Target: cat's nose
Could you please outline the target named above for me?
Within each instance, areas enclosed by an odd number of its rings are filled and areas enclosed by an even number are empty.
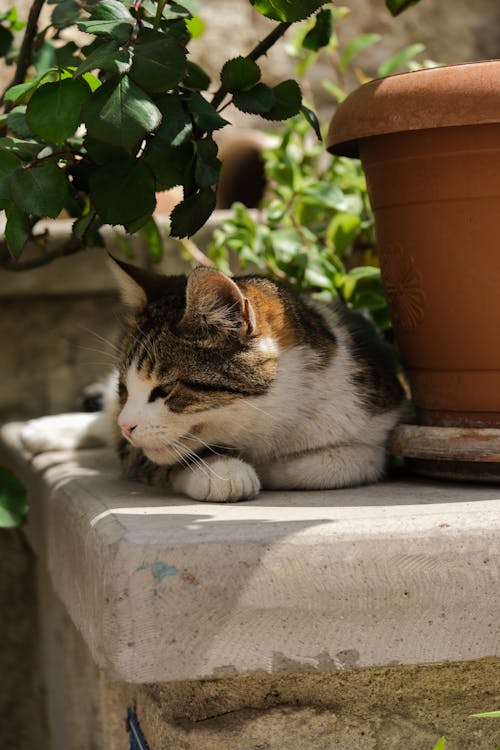
[[[123,435],[127,438],[130,438],[137,425],[130,423],[129,423],[124,422],[119,425]]]

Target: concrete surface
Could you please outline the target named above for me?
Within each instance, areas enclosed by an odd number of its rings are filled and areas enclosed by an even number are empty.
[[[36,551],[45,560],[53,585],[96,662],[112,680],[139,683],[219,678],[256,673],[319,672],[367,667],[465,661],[500,656],[500,488],[416,481],[394,481],[360,488],[326,492],[264,493],[254,501],[231,505],[196,503],[117,479],[118,467],[111,451],[82,451],[72,454],[45,454],[32,458],[18,448],[18,426],[4,427],[4,462],[13,467],[30,488],[32,505],[29,533]]]

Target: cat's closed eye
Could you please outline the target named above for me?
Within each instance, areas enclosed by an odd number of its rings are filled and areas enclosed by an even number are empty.
[[[148,398],[148,402],[151,403],[161,398],[162,399],[167,397],[171,389],[171,386],[167,386],[157,386],[153,388]]]

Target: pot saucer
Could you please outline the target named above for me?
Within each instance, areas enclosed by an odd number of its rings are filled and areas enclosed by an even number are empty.
[[[500,482],[500,429],[490,428],[437,427],[408,424],[401,424],[394,431],[389,441],[388,450],[389,455],[404,458],[407,466],[412,472],[429,477],[459,481],[490,482]]]

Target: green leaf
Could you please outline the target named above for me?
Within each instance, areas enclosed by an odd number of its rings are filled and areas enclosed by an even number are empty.
[[[75,0],[61,0],[57,4],[52,14],[51,19],[52,25],[58,29],[63,29],[76,23],[76,22],[80,16],[80,7]]]
[[[441,737],[437,742],[434,747],[433,750],[445,750],[446,746],[446,742],[445,737]]]
[[[84,141],[84,147],[92,161],[96,164],[101,165],[111,161],[115,161],[127,157],[128,153],[121,148],[101,141],[99,141],[87,136]]]
[[[416,43],[408,46],[401,50],[391,57],[383,62],[377,69],[377,73],[379,77],[384,77],[393,74],[407,63],[415,58],[415,56],[419,54],[425,50],[425,45],[420,43]]]
[[[38,80],[18,84],[7,90],[4,96],[4,100],[12,102],[16,104],[21,103],[26,103],[28,97],[27,96],[28,93],[36,88],[38,84]]]
[[[20,105],[12,109],[7,118],[7,124],[8,128],[21,138],[30,138],[33,134],[28,125],[26,119],[26,105]]]
[[[56,63],[59,68],[76,68],[80,62],[80,58],[78,56],[79,49],[73,41],[71,41],[55,49],[55,55]]]
[[[360,216],[342,212],[339,212],[334,216],[329,225],[327,231],[327,236],[330,243],[338,254],[343,255],[351,245],[360,229],[361,223]]]
[[[134,49],[134,54],[130,77],[145,90],[154,93],[164,92],[175,87],[184,77],[186,70],[186,51],[177,40],[157,31],[145,29],[139,37]]]
[[[217,157],[218,147],[211,137],[197,142],[197,155],[195,169],[195,180],[200,187],[208,187],[217,183],[219,178],[222,163]]]
[[[82,120],[81,114],[82,106],[91,94],[89,87],[83,80],[67,78],[60,81],[46,83],[39,87],[31,98],[27,108],[26,116],[29,127],[37,136],[54,143],[62,143],[75,132]]]
[[[10,254],[15,257],[19,256],[31,233],[31,227],[28,216],[17,208],[14,203],[10,203],[6,210],[6,218],[5,237]]]
[[[203,131],[213,131],[222,128],[229,122],[221,117],[211,103],[206,100],[200,93],[194,92],[188,101],[188,106],[196,125]]]
[[[336,184],[329,184],[325,181],[318,181],[312,185],[305,187],[303,193],[303,202],[310,205],[317,205],[347,213],[358,214],[362,211],[362,203],[359,195],[344,193]]]
[[[263,83],[258,83],[249,90],[235,92],[233,96],[233,101],[236,107],[245,113],[258,114],[264,116],[268,114],[271,110],[276,101],[274,90]]]
[[[205,224],[215,208],[216,200],[216,194],[211,188],[207,187],[202,189],[197,193],[185,199],[174,208],[171,215],[171,236],[179,238],[188,237],[192,235]]]
[[[317,14],[313,28],[308,31],[302,42],[302,46],[306,49],[316,52],[329,44],[334,28],[332,9],[323,9]]]
[[[33,160],[41,150],[41,145],[36,142],[28,140],[23,140],[11,137],[6,137],[4,138],[0,138],[0,149],[10,152],[14,154],[23,160]]]
[[[130,49],[121,49],[119,44],[115,41],[110,41],[101,45],[92,51],[90,55],[80,64],[75,72],[75,76],[79,76],[91,70],[98,69],[121,74],[128,72],[132,64],[132,54]]]
[[[313,110],[302,104],[300,111],[303,115],[307,122],[311,125],[319,141],[321,141],[322,137],[320,125],[318,118]]]
[[[5,56],[9,50],[12,44],[14,37],[11,31],[0,25],[0,57]]]
[[[187,61],[186,68],[186,74],[182,82],[184,87],[199,91],[204,91],[209,88],[211,81],[210,76],[198,65],[190,61]]]
[[[264,115],[265,118],[271,120],[284,120],[294,116],[301,111],[302,101],[302,96],[300,88],[296,81],[291,79],[282,82],[272,89],[275,99],[275,101],[269,112]]]
[[[498,711],[484,712],[480,713],[472,714],[471,717],[484,718],[500,718],[500,710],[496,710]]]
[[[156,191],[162,191],[184,184],[186,172],[192,164],[194,157],[194,149],[193,144],[189,141],[181,145],[176,147],[164,141],[161,136],[159,131],[149,142],[145,152],[144,159],[145,163],[149,166],[155,177],[156,181]]]
[[[6,209],[11,200],[9,178],[12,173],[21,166],[21,161],[12,153],[8,151],[0,150],[0,210]]]
[[[340,58],[338,66],[341,72],[344,72],[353,59],[361,52],[379,41],[382,37],[378,34],[362,34],[351,40],[346,46]]]
[[[258,83],[261,77],[261,72],[259,67],[256,62],[248,58],[240,56],[229,60],[225,63],[221,71],[221,83],[227,91],[232,92],[246,90],[254,86]]]
[[[125,5],[117,0],[101,0],[95,7],[89,19],[79,21],[77,25],[79,29],[93,35],[108,35],[112,37],[122,44],[128,41],[132,30],[133,20]]]
[[[146,134],[154,130],[159,124],[161,120],[161,112],[145,92],[137,86],[126,75],[120,78],[113,77],[94,92],[84,107],[83,114],[89,135],[95,139],[104,141],[131,151]]]
[[[140,230],[140,234],[147,246],[149,255],[153,262],[158,262],[162,259],[163,253],[163,239],[162,234],[156,222],[152,216],[149,219]]]
[[[389,10],[394,17],[399,14],[408,8],[412,6],[417,4],[420,0],[386,0],[386,5]]]
[[[179,146],[191,138],[192,130],[192,122],[191,118],[184,108],[181,100],[179,96],[175,94],[169,94],[160,98],[156,103],[160,110],[163,117],[161,125],[156,132],[155,137],[160,136],[164,142],[174,146]]]
[[[10,182],[12,198],[18,208],[28,214],[56,218],[64,206],[68,193],[68,184],[65,173],[54,162],[46,161],[39,166],[34,166],[28,169],[18,169],[11,175]]]
[[[156,205],[154,176],[148,166],[141,161],[131,157],[114,162],[110,162],[97,168],[90,176],[89,180],[91,201],[98,211],[101,218],[105,223],[126,225],[144,215],[152,213]]]
[[[200,37],[203,33],[205,29],[205,24],[202,18],[196,15],[189,19],[186,19],[186,26],[189,33],[192,39]]]
[[[28,508],[27,493],[24,487],[17,477],[5,468],[0,467],[0,527],[5,528],[9,528],[17,526],[24,522],[26,518]]]
[[[87,237],[90,228],[92,223],[96,217],[96,211],[89,211],[88,213],[82,216],[75,221],[72,226],[72,232],[74,237],[79,240],[83,242]]]
[[[320,7],[325,4],[326,0],[250,0],[252,5],[258,12],[267,17],[277,21],[290,22],[294,22],[302,20],[308,17]]]
[[[35,67],[36,75],[40,78],[56,66],[55,48],[51,40],[45,40],[41,46],[36,48],[36,50],[33,55]]]

